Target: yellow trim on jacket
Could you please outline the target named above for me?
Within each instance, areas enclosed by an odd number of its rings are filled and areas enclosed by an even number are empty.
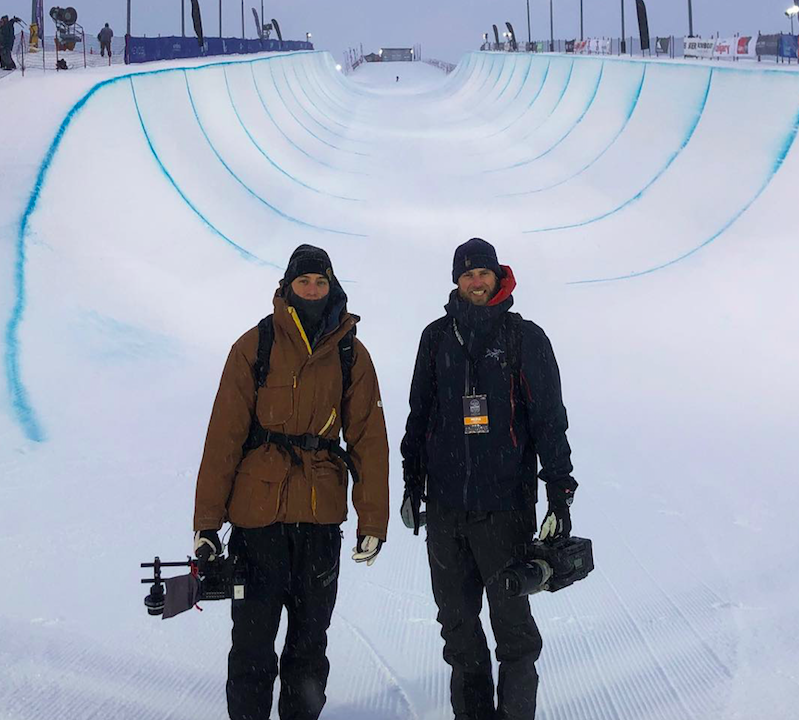
[[[312,350],[311,346],[301,322],[297,312],[292,306],[287,306],[287,309],[290,315],[293,319],[306,346],[309,355],[312,355]]]

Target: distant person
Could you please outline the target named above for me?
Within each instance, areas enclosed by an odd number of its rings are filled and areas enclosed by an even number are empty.
[[[396,81],[394,82],[399,82],[399,76],[396,76]]]
[[[5,70],[16,70],[16,65],[13,60],[12,55],[14,43],[14,24],[20,20],[16,17],[10,19],[5,14],[0,20],[0,69]]]
[[[232,523],[229,552],[241,564],[246,575],[246,594],[232,602],[232,647],[229,655],[227,691],[229,717],[233,720],[269,719],[275,680],[280,677],[279,715],[282,720],[317,720],[323,708],[328,677],[327,634],[337,594],[342,536],[340,526],[347,516],[347,470],[353,476],[352,497],[359,521],[352,559],[372,566],[385,540],[388,522],[388,443],[377,377],[368,352],[354,334],[358,317],[347,312],[347,299],[324,249],[303,245],[294,251],[273,300],[274,312],[236,341],[229,355],[214,404],[196,488],[195,520],[195,554],[213,560],[224,551],[218,532],[224,522]],[[288,614],[288,628],[279,662],[274,648],[283,607]],[[342,433],[347,449],[339,444]]]
[[[101,56],[105,56],[106,49],[110,58],[112,54],[111,47],[111,41],[114,35],[113,31],[107,22],[98,34],[97,38],[100,43],[101,52]]]

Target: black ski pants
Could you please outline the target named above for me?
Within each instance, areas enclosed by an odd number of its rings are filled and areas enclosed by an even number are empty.
[[[444,660],[452,667],[451,700],[456,720],[534,720],[538,679],[535,664],[543,647],[541,637],[531,613],[527,596],[506,600],[499,591],[496,575],[511,559],[517,546],[530,540],[529,526],[521,512],[471,513],[427,502],[427,544],[434,596],[439,610],[438,617],[444,642]],[[496,656],[500,664],[497,692],[498,706],[494,708],[494,687],[490,655],[480,619],[484,588],[487,595],[492,626],[497,643]]]
[[[242,559],[246,568],[245,599],[232,601],[232,646],[229,656],[227,690],[228,711],[231,720],[269,720],[273,701],[273,687],[279,671],[281,683],[278,711],[281,720],[317,720],[326,701],[325,691],[330,667],[326,656],[327,634],[336,598],[341,544],[339,525],[289,524],[277,523],[263,528],[250,529],[234,528],[230,543],[230,553]],[[287,609],[288,625],[286,638],[279,664],[274,645],[283,607]]]

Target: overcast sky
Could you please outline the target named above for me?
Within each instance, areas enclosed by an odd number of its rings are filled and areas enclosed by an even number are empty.
[[[456,62],[464,52],[479,47],[482,33],[491,31],[491,24],[496,22],[502,32],[505,20],[512,22],[520,41],[527,38],[526,0],[311,0],[264,0],[265,16],[279,20],[285,39],[304,39],[305,32],[312,32],[316,48],[328,50],[339,60],[345,48],[363,43],[366,52],[384,47],[422,45],[423,55]],[[695,33],[703,35],[789,31],[791,27],[783,12],[794,0],[693,0]],[[180,0],[132,0],[132,31],[134,35],[180,34]],[[96,33],[104,22],[109,22],[117,35],[125,34],[126,0],[64,0],[78,9],[79,19],[88,32]],[[651,36],[688,34],[688,0],[647,0]],[[620,32],[620,0],[584,0],[585,36],[618,36]],[[579,38],[579,0],[554,0],[555,38]],[[549,34],[549,0],[530,0],[532,38],[545,39]],[[241,0],[223,0],[223,35],[241,36]],[[200,0],[206,36],[219,35],[218,0]],[[16,14],[26,21],[30,19],[31,0],[0,0],[0,14]],[[261,0],[245,0],[245,31],[248,37],[256,37],[251,8],[255,7],[260,14]],[[634,0],[624,0],[628,35],[637,32]],[[187,34],[191,33],[190,0],[185,0],[187,11]],[[46,0],[46,14],[54,3]]]

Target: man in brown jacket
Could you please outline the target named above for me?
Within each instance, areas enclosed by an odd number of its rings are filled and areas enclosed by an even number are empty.
[[[232,600],[233,637],[227,686],[228,707],[231,720],[252,720],[269,717],[278,665],[274,644],[283,606],[288,610],[288,631],[280,662],[281,689],[278,707],[281,720],[316,720],[324,705],[329,663],[326,657],[327,633],[336,597],[341,539],[339,526],[347,517],[347,469],[353,476],[352,498],[358,517],[357,542],[352,559],[372,565],[385,540],[388,520],[388,444],[376,373],[366,348],[353,335],[358,317],[346,312],[346,298],[325,251],[305,244],[294,251],[274,300],[267,374],[258,379],[265,366],[258,350],[269,318],[243,335],[231,348],[213,408],[197,484],[194,524],[196,554],[212,558],[223,550],[217,533],[226,520],[233,526],[228,550],[246,568],[245,598]],[[342,430],[348,448],[345,452],[337,442]]]

